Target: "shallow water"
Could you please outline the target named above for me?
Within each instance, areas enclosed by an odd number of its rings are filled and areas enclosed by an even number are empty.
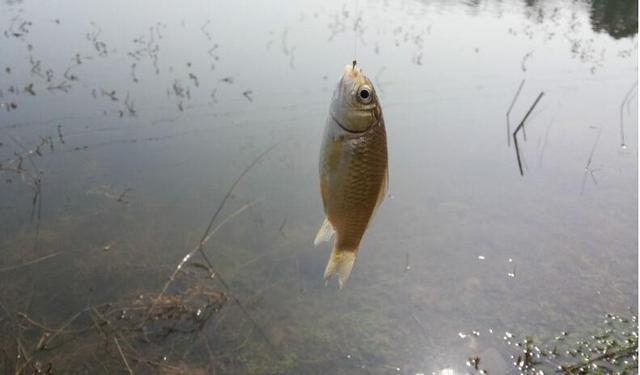
[[[630,1],[362,1],[356,2],[289,1],[281,5],[257,1],[214,2],[192,0],[183,3],[110,1],[88,5],[81,1],[0,2],[0,104],[0,283],[0,332],[4,371],[41,363],[60,372],[105,373],[124,370],[123,357],[134,372],[303,373],[467,373],[466,358],[479,355],[490,374],[514,371],[505,332],[548,338],[562,332],[586,332],[608,312],[626,315],[637,314],[637,187],[637,3]],[[311,242],[323,218],[318,188],[317,156],[331,93],[343,66],[351,62],[354,56],[376,86],[385,115],[390,159],[390,193],[366,235],[348,287],[338,293],[335,280],[325,287],[321,276],[330,251],[327,244],[314,249]],[[96,323],[93,305],[119,311],[106,322],[126,321],[145,296],[158,294],[180,260],[198,243],[210,219],[234,181],[259,154],[276,144],[241,181],[221,212],[220,220],[249,202],[253,205],[226,224],[204,248],[218,273],[211,281],[196,254],[167,292],[185,296],[196,287],[226,292],[231,298],[193,331],[146,337],[156,329],[121,330]],[[542,98],[517,137],[524,168],[521,176],[511,134],[542,91]],[[33,350],[46,332],[56,336],[49,350]],[[507,112],[523,79],[524,83],[507,120]],[[122,341],[122,357],[112,337]]]

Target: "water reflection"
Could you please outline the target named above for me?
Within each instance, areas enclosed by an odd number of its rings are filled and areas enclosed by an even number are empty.
[[[592,29],[597,32],[605,32],[617,39],[636,36],[638,29],[638,2],[631,0],[587,0],[582,2],[589,5],[590,21]],[[527,7],[533,8],[536,12],[530,13],[539,23],[544,23],[548,17],[553,20],[562,5],[561,2],[553,0],[523,0]],[[469,7],[480,8],[495,2],[484,0],[470,0],[461,2]]]
[[[613,37],[617,39],[635,36],[638,31],[638,2],[631,0],[591,0],[590,3],[591,6],[590,19],[593,30],[597,32],[606,32]]]

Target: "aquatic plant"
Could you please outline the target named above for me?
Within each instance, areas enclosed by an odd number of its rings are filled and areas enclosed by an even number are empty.
[[[637,373],[638,365],[638,327],[636,315],[629,318],[614,314],[608,313],[600,325],[592,332],[577,332],[573,333],[563,332],[551,339],[545,341],[531,336],[525,336],[519,340],[513,333],[509,333],[504,337],[507,344],[517,349],[510,356],[513,368],[523,374],[537,375],[552,372],[567,374],[632,374]],[[468,358],[467,365],[480,374],[489,374],[491,370],[482,368],[482,359],[478,357]]]

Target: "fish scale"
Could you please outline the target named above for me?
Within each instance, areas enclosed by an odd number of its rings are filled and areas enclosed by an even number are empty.
[[[351,160],[348,166],[348,178],[341,187],[345,190],[344,198],[340,201],[343,209],[338,212],[346,212],[350,213],[341,220],[336,222],[335,230],[339,233],[337,246],[342,249],[357,249],[361,239],[368,225],[374,209],[387,165],[386,144],[386,137],[383,124],[376,124],[364,137],[350,143]]]

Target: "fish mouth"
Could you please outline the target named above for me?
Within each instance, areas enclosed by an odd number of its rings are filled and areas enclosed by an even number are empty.
[[[356,91],[363,85],[368,85],[372,90],[371,94],[375,95],[371,83],[358,67],[350,64],[345,67],[343,74],[334,92],[331,105],[330,116],[341,129],[349,134],[362,134],[370,130],[374,125],[380,121],[380,115],[375,97],[374,95],[371,101],[367,103],[360,103],[356,97]]]
[[[360,68],[355,66],[356,65],[349,64],[345,66],[343,75],[348,77],[352,79],[360,75],[362,72]]]
[[[352,65],[347,65],[344,69],[344,71],[340,81],[343,87],[351,87],[360,83],[364,79],[364,75],[361,70],[361,69],[357,67],[353,67]]]

